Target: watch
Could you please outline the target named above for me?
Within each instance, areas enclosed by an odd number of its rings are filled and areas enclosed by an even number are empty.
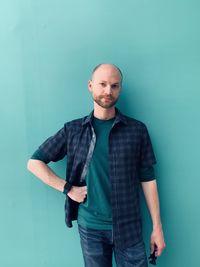
[[[64,186],[64,188],[63,192],[66,196],[70,190],[71,190],[72,186],[70,183],[66,182]]]

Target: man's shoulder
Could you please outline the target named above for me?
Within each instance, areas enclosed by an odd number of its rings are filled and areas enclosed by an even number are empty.
[[[146,128],[146,124],[142,121],[137,119],[134,117],[133,117],[123,114],[123,116],[128,125],[137,127],[142,128]]]
[[[64,123],[65,126],[68,127],[82,127],[83,123],[86,119],[88,116],[87,114],[86,116],[85,116],[78,118],[70,120]]]

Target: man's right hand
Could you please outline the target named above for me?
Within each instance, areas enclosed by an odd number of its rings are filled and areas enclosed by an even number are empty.
[[[67,195],[73,200],[80,203],[84,201],[87,195],[87,186],[72,186],[72,187],[68,193]]]

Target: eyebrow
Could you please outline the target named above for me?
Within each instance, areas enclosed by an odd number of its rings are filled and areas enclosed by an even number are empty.
[[[121,82],[116,82],[112,83],[112,85],[115,84],[119,84]],[[108,83],[107,82],[107,81],[101,80],[100,82]]]

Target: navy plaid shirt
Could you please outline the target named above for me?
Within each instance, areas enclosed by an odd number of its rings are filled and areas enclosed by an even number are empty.
[[[144,123],[135,119],[124,115],[116,107],[116,116],[109,135],[109,172],[111,188],[111,201],[113,225],[113,239],[116,246],[124,248],[133,245],[142,239],[142,225],[139,198],[139,190],[142,179],[140,172],[141,168],[147,168],[152,166],[156,161],[148,131]],[[91,123],[93,115],[93,110],[89,115],[82,118],[73,120],[65,123],[63,128],[55,134],[47,139],[44,143],[39,146],[39,150],[45,160],[46,163],[59,161],[67,154],[67,162],[66,181],[75,186],[80,186],[85,185],[85,177],[87,173],[87,168],[91,159],[96,137]],[[66,196],[65,207],[65,220],[68,227],[72,227],[72,221],[77,219],[78,209],[79,203]]]

